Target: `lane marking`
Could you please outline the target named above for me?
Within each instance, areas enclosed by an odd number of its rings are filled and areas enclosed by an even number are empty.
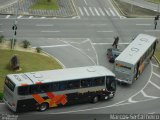
[[[160,87],[151,81],[149,82],[155,87],[160,90]]]
[[[63,44],[61,45],[57,45],[45,46],[39,46],[42,48],[49,48],[62,47],[70,46],[67,44]],[[36,47],[31,47],[34,48],[38,48]]]
[[[21,15],[16,18],[19,19],[23,17],[23,15],[22,17]]]
[[[46,32],[54,33],[61,32],[59,31],[40,31],[45,33]]]
[[[100,33],[112,32],[114,31],[96,31]]]
[[[83,8],[86,13],[88,17],[89,16],[90,16],[86,8],[84,6]]]
[[[112,45],[114,43],[92,43],[95,45]],[[117,43],[121,45],[127,45],[131,43],[129,43]]]
[[[30,16],[29,19],[32,19],[33,17],[34,16]]]
[[[109,2],[116,13],[121,19],[121,16],[114,6],[111,2],[110,0],[109,1]]]
[[[106,8],[104,8],[104,9],[108,16],[110,16],[110,14]]]
[[[89,9],[93,16],[95,16],[95,15],[91,7],[89,7]]]
[[[160,78],[160,75],[156,74],[158,73],[153,72],[153,74]]]
[[[144,97],[153,98],[153,99],[158,98],[160,97],[152,96],[147,95],[143,90],[141,92]]]
[[[160,30],[145,30],[145,32],[160,32]]]
[[[85,0],[84,1],[87,6],[88,4],[86,0]]]
[[[89,24],[92,26],[106,26],[108,24]]]
[[[46,27],[51,26],[55,26],[52,24],[36,24],[36,26],[48,26]]]
[[[79,6],[78,8],[82,16],[84,16],[84,14],[81,8]]]
[[[99,8],[100,13],[101,11],[102,16],[105,16],[105,14],[101,8]]]
[[[109,9],[110,11],[113,16],[116,16],[112,9],[110,7]]]
[[[159,68],[159,65],[157,65],[152,63],[153,66]]]
[[[94,9],[97,15],[100,16],[100,15],[97,9],[94,7]]]
[[[151,24],[135,24],[138,26],[151,26]]]
[[[6,18],[8,18],[12,15],[7,15]]]
[[[5,31],[0,31],[0,33],[4,32]]]
[[[47,17],[41,17],[41,19],[45,19]]]

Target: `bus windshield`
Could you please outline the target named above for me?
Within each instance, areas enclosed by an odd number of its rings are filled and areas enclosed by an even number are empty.
[[[12,91],[14,91],[15,85],[7,76],[5,80],[5,85]]]
[[[111,91],[116,91],[116,82],[115,77],[111,76],[108,76],[106,79],[106,85],[108,90]]]
[[[127,73],[131,72],[131,67],[129,67],[125,65],[117,63],[116,64],[115,69],[119,71],[123,71],[123,72]]]

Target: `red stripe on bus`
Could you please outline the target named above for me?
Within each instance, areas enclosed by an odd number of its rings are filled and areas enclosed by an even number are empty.
[[[27,86],[29,84],[21,84],[21,86]]]
[[[42,84],[42,82],[37,82],[34,84]]]
[[[52,99],[56,96],[51,92],[48,92],[46,93],[49,98]]]
[[[33,98],[40,104],[44,102],[44,99],[38,94],[32,94]]]

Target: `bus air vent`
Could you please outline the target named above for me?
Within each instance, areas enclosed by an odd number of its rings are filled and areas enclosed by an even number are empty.
[[[96,70],[92,67],[90,67],[86,69],[88,70],[86,71],[91,72],[95,72]]]

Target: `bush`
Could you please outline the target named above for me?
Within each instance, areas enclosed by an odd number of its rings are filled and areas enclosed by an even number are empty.
[[[0,102],[3,98],[3,93],[0,93]]]
[[[36,49],[37,53],[41,53],[42,49],[41,47],[37,47]]]
[[[2,34],[0,37],[0,43],[4,42],[3,41],[4,37]]]
[[[28,48],[30,46],[30,42],[26,40],[23,41],[23,46],[24,48]]]

